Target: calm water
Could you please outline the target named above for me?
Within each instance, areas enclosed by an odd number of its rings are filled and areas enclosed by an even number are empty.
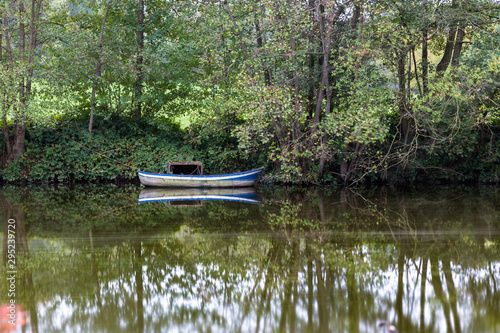
[[[377,325],[384,320],[390,321],[401,332],[500,332],[500,189],[492,187],[425,188],[411,191],[384,188],[371,191],[267,188],[252,191],[220,192],[146,192],[137,187],[96,186],[68,188],[28,187],[5,187],[0,190],[0,228],[3,241],[0,292],[0,332],[9,326],[7,304],[14,303],[18,332],[385,332]]]

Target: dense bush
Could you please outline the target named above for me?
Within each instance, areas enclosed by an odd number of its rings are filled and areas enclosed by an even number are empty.
[[[86,129],[88,118],[61,118],[52,126],[37,126],[29,128],[25,151],[20,159],[10,164],[5,164],[0,171],[3,181],[40,182],[57,181],[61,182],[137,180],[137,169],[152,172],[165,172],[170,161],[199,161],[203,163],[206,173],[232,172],[267,165],[269,174],[264,180],[290,183],[289,177],[279,165],[269,164],[266,152],[245,147],[233,129],[243,125],[246,121],[233,114],[208,116],[202,121],[195,122],[186,131],[180,130],[179,125],[164,119],[145,119],[138,121],[115,115],[95,118],[94,132],[90,135]],[[375,170],[363,178],[369,181],[423,181],[468,182],[472,181],[487,182],[500,182],[500,155],[496,142],[499,132],[481,136],[481,132],[472,129],[465,132],[459,132],[445,142],[430,141],[420,137],[420,147],[403,171],[399,165],[390,167],[384,172]],[[342,181],[339,175],[329,169],[322,180],[333,184]],[[369,149],[379,151],[382,155],[388,153],[382,142]],[[313,168],[303,179],[313,179],[317,170]]]
[[[53,126],[34,127],[29,129],[25,152],[19,160],[5,166],[1,171],[2,179],[9,181],[49,181],[53,180],[62,181],[85,181],[125,179],[130,180],[137,177],[137,169],[153,172],[165,172],[169,161],[189,161],[198,159],[201,155],[183,142],[183,134],[178,125],[165,120],[145,120],[137,121],[117,116],[111,116],[107,118],[96,118],[91,136],[87,130],[88,119],[65,118],[60,120]]]

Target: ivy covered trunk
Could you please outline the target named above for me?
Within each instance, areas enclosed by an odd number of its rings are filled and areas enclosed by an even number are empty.
[[[31,0],[27,9],[25,2],[21,1],[14,3],[9,7],[4,8],[3,13],[4,26],[11,29],[4,29],[6,57],[5,62],[0,52],[0,60],[7,70],[7,76],[14,81],[18,81],[17,93],[11,88],[5,89],[11,94],[7,93],[2,105],[4,108],[2,116],[4,137],[6,146],[4,155],[7,163],[11,163],[15,161],[20,157],[24,150],[28,119],[29,106],[32,96],[32,82],[34,74],[35,53],[37,45],[37,35],[39,24],[39,20],[42,9],[42,0]],[[7,116],[10,110],[12,110],[13,126],[13,131],[11,135],[7,122]],[[11,21],[17,23],[17,30],[15,25],[7,25]],[[26,22],[28,25],[28,32],[26,37]],[[17,39],[18,44],[14,43]]]
[[[25,143],[24,143],[26,135],[26,122],[21,122],[23,123],[14,125],[14,128],[12,144],[10,143],[10,139],[7,143],[8,145],[12,145],[9,150],[7,147],[7,151],[12,151],[7,157],[7,163],[11,163],[17,160],[23,152],[25,147]]]

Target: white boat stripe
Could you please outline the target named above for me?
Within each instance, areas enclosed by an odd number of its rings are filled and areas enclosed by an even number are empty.
[[[174,201],[195,200],[215,200],[238,201],[252,203],[260,203],[260,200],[242,198],[240,197],[234,197],[219,195],[210,195],[206,196],[175,196],[161,197],[143,198],[139,199],[139,202],[158,201]]]
[[[235,180],[248,177],[249,176],[253,175],[260,172],[261,171],[255,171],[257,172],[252,172],[247,174],[241,175],[232,175],[223,177],[211,176],[207,177],[199,176],[189,176],[177,177],[180,175],[163,175],[145,174],[141,172],[141,177],[152,178],[173,179],[182,181],[203,180],[213,180],[211,181],[218,180]]]

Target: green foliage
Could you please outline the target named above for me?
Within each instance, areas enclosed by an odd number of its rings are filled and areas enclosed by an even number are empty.
[[[317,221],[311,221],[308,219],[301,217],[300,214],[303,209],[301,204],[294,204],[287,200],[283,200],[281,204],[280,213],[279,215],[273,213],[269,214],[269,224],[272,230],[284,233],[287,237],[291,237],[298,232],[315,230],[317,231],[319,230],[319,226]]]
[[[198,159],[199,155],[183,143],[182,133],[177,125],[164,120],[133,122],[129,119],[117,116],[112,116],[108,118],[97,117],[96,122],[96,129],[90,136],[85,129],[88,119],[63,118],[54,126],[42,126],[31,128],[25,152],[19,160],[6,166],[2,171],[2,177],[8,181],[22,180],[33,181],[80,181],[132,179],[137,178],[137,169],[153,172],[165,172],[169,161],[186,161]]]
[[[246,120],[235,128],[235,134],[238,138],[239,148],[248,154],[266,157],[267,162],[275,165],[282,179],[289,182],[305,181],[307,176],[304,172],[302,163],[304,159],[313,157],[313,153],[307,145],[304,133],[307,129],[306,115],[302,112],[302,108],[297,109],[292,103],[293,97],[288,87],[274,86],[266,86],[258,83],[254,80],[247,78],[243,78],[238,84],[241,89],[243,96],[238,104],[238,112]]]
[[[418,98],[414,100],[415,120],[416,130],[420,137],[420,150],[417,163],[421,166],[435,166],[442,167],[433,173],[433,177],[463,181],[479,180],[489,182],[496,182],[500,177],[498,166],[500,150],[498,143],[499,123],[500,115],[498,106],[500,86],[500,53],[498,52],[500,44],[500,32],[496,29],[492,29],[489,34],[482,34],[474,37],[474,41],[460,59],[460,64],[449,71],[442,77],[434,79],[431,83],[429,96],[424,98]]]
[[[38,27],[36,48],[32,57],[21,62],[18,39],[22,13],[6,3],[1,7],[13,24],[3,27],[0,80],[1,110],[10,131],[10,147],[18,135],[11,129],[28,124],[26,152],[18,160],[5,166],[1,174],[5,180],[90,179],[133,178],[135,168],[161,170],[169,160],[202,160],[208,173],[226,172],[267,165],[271,180],[292,183],[327,183],[429,178],[456,181],[478,180],[492,182],[499,180],[500,137],[500,58],[499,5],[491,0],[435,2],[422,3],[403,0],[392,2],[315,1],[312,7],[296,2],[234,1],[230,3],[145,0],[145,22],[138,22],[138,1],[43,1],[43,24]],[[460,28],[465,34],[460,55],[437,73],[437,65],[444,52],[450,33]],[[176,131],[168,120],[180,116],[190,121],[185,133]],[[92,104],[97,118],[92,136],[84,135]],[[23,97],[19,87],[30,79],[29,94]],[[429,56],[424,62],[423,46],[428,45]],[[140,110],[143,119],[139,121],[134,115]],[[11,52],[5,44],[10,37]],[[4,151],[4,161],[11,160]]]
[[[202,152],[203,158],[206,162],[207,170],[214,172],[235,172],[235,164],[239,170],[261,166],[266,162],[258,152],[241,149],[239,137],[236,131],[248,121],[244,111],[247,104],[246,99],[248,96],[240,90],[241,86],[237,86],[229,90],[212,89],[206,93],[205,97],[200,103],[200,108],[198,112],[192,116],[187,140],[193,144],[196,148]]]

